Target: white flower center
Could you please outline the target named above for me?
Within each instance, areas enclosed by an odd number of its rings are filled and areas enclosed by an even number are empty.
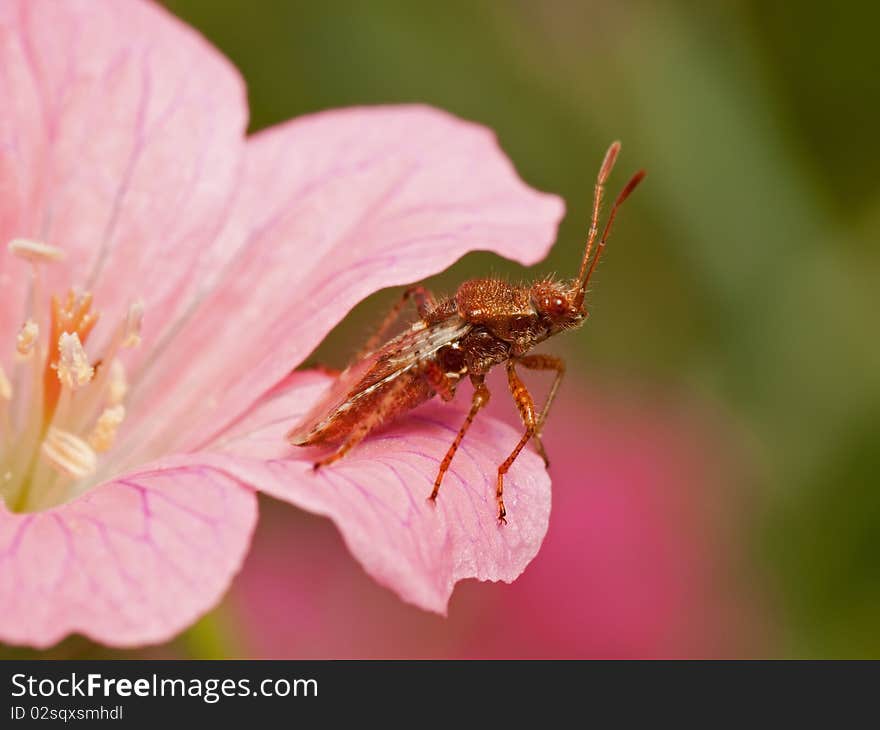
[[[10,252],[31,265],[31,282],[26,318],[14,341],[12,372],[7,373],[0,363],[0,496],[13,511],[33,511],[45,509],[69,500],[92,485],[101,454],[110,450],[125,416],[124,400],[128,389],[123,365],[116,357],[120,349],[139,345],[143,306],[140,302],[132,303],[99,358],[92,359],[87,348],[89,336],[98,321],[99,313],[93,310],[91,293],[71,290],[62,298],[52,296],[50,311],[46,312],[40,267],[64,257],[61,248],[17,238],[7,245]]]

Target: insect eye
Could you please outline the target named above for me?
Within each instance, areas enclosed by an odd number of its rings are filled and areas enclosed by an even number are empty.
[[[552,314],[562,314],[566,309],[564,300],[560,297],[556,297],[544,296],[541,301],[541,309],[545,312]]]

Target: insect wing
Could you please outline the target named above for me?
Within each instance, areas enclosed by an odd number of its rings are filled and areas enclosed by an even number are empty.
[[[441,348],[458,340],[470,330],[471,326],[457,315],[437,324],[427,325],[423,322],[419,322],[372,353],[357,361],[343,371],[328,392],[287,436],[289,442],[295,445],[305,444],[338,414],[360,398],[404,373]]]

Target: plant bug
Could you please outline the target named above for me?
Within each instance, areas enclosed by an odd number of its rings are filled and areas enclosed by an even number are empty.
[[[467,377],[474,387],[470,410],[442,461],[429,498],[435,502],[442,481],[461,442],[478,412],[489,402],[490,394],[484,379],[491,368],[505,362],[510,391],[526,431],[498,469],[496,491],[499,523],[507,523],[503,491],[504,476],[530,439],[548,465],[540,434],[566,369],[560,357],[529,353],[535,346],[560,332],[580,327],[589,315],[584,300],[589,281],[605,248],[617,210],[645,176],[644,170],[636,173],[618,194],[597,244],[599,217],[605,185],[620,150],[620,142],[612,142],[606,154],[595,183],[591,221],[584,254],[576,279],[565,282],[546,277],[529,286],[515,286],[498,279],[476,279],[463,282],[453,297],[438,300],[420,285],[407,289],[356,360],[340,375],[328,393],[287,436],[291,444],[301,446],[327,444],[338,445],[337,450],[313,464],[316,470],[340,459],[366,437],[370,431],[437,395],[446,402],[453,398],[460,382]],[[516,367],[556,373],[547,398],[540,411],[518,373]],[[419,317],[407,330],[381,345],[408,300],[414,301]]]

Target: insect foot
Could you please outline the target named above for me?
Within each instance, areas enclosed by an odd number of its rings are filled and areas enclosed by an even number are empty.
[[[507,525],[506,514],[506,510],[503,499],[503,472],[499,469],[497,482],[496,497],[499,508],[498,519],[499,525]]]

